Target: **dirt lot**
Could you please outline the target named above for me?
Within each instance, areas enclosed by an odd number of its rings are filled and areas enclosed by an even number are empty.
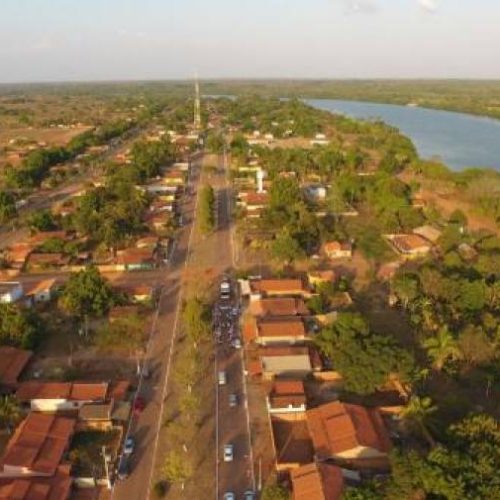
[[[13,148],[17,148],[17,144],[9,145],[9,140],[14,139],[23,141],[44,142],[50,146],[62,146],[66,144],[74,137],[90,129],[88,126],[79,126],[81,127],[67,128],[58,128],[54,127],[46,128],[34,128],[32,127],[13,129],[0,130],[0,148],[2,147],[9,146]]]

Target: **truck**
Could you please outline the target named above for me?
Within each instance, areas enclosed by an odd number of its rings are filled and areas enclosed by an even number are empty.
[[[220,285],[220,298],[224,300],[226,300],[230,298],[231,294],[231,286],[229,282],[230,281],[224,280]]]

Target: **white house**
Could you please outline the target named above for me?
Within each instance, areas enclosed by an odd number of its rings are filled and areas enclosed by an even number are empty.
[[[19,282],[10,282],[4,281],[0,283],[0,303],[13,303],[19,301],[23,296],[23,285]]]

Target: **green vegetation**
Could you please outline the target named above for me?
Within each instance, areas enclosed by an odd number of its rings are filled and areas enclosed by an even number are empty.
[[[288,490],[284,487],[278,484],[269,483],[265,485],[260,496],[261,500],[289,500],[290,496]]]
[[[9,193],[4,191],[0,191],[0,224],[4,224],[8,222],[16,216],[17,212],[15,203],[15,199],[13,195]]]
[[[112,290],[106,280],[102,278],[97,268],[91,265],[90,267],[71,275],[65,286],[60,300],[60,304],[63,309],[70,314],[82,318],[88,315],[93,316],[103,316],[114,303],[114,298]]]
[[[330,360],[334,368],[343,376],[345,389],[362,395],[370,394],[383,387],[392,379],[397,378],[401,385],[411,383],[414,377],[415,364],[411,353],[398,346],[392,337],[375,334],[370,331],[368,326],[359,314],[345,313],[339,313],[337,320],[331,325],[324,328],[316,338],[315,342],[325,357]]]
[[[26,349],[33,349],[37,342],[43,332],[43,325],[38,315],[30,309],[25,309],[21,308],[15,304],[0,304],[0,345],[9,345]]]
[[[199,225],[201,232],[205,234],[209,233],[214,230],[215,226],[215,196],[213,188],[209,185],[204,185],[201,190],[199,202],[199,209],[198,213],[199,221]]]
[[[4,396],[0,396],[0,428],[7,428],[11,433],[11,430],[16,428],[17,424],[21,421],[22,417],[21,409],[17,400],[14,396],[10,395],[6,395]]]

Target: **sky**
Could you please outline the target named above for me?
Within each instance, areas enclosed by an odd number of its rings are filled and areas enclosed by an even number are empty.
[[[500,78],[500,0],[0,0],[0,82],[175,79],[191,78],[196,70],[202,79],[207,78]]]

